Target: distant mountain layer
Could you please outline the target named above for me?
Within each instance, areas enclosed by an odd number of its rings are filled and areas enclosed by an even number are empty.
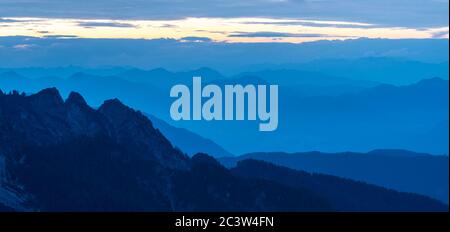
[[[298,171],[264,162],[253,160],[244,160],[238,162],[237,166],[231,169],[232,173],[238,176],[253,179],[262,179],[272,181],[297,189],[306,189],[310,191],[315,192],[329,200],[332,207],[340,211],[389,211],[391,210],[396,211],[392,206],[392,202],[398,200],[398,204],[407,209],[412,206],[402,203],[405,198],[413,199],[417,196],[414,194],[401,194],[394,191],[368,184],[340,178],[331,175],[313,174],[302,171]],[[412,212],[415,209],[411,208]]]
[[[294,169],[310,172],[327,174],[362,181],[373,184],[400,191],[423,194],[445,202],[449,201],[449,160],[448,156],[437,156],[400,150],[375,150],[368,153],[353,153],[355,152],[335,153],[308,152],[302,153],[253,153],[244,155],[237,157],[221,158],[219,162],[228,167],[234,167],[239,160],[253,159],[262,160]]]
[[[161,131],[162,134],[169,139],[170,142],[175,146],[185,152],[190,156],[192,156],[198,153],[206,153],[214,157],[223,157],[232,156],[232,154],[228,152],[218,145],[212,141],[194,133],[182,128],[173,127],[163,120],[159,119],[152,115],[146,114],[152,122],[154,127]]]
[[[205,154],[196,154],[191,159],[172,146],[168,140],[154,127],[152,122],[141,113],[126,106],[116,99],[106,101],[97,109],[90,108],[80,94],[72,92],[65,101],[54,87],[29,96],[14,92],[6,95],[0,92],[0,210],[27,211],[448,211],[448,206],[437,201],[421,195],[402,193],[362,183],[329,176],[325,177],[293,172],[268,165],[246,165],[230,170],[222,166],[213,158]],[[291,181],[298,176],[304,176],[309,181],[304,183]],[[332,197],[329,192],[338,192]],[[340,190],[348,194],[339,194]]]
[[[351,70],[354,65],[357,71],[366,70],[367,74],[373,77],[380,73],[377,77],[389,79],[388,73],[402,73],[409,74],[399,78],[393,78],[393,81],[416,81],[423,78],[429,78],[436,75],[428,76],[439,70],[436,66],[428,66],[427,76],[422,75],[422,65],[417,65],[417,61],[430,63],[449,62],[449,39],[370,39],[366,38],[338,40],[326,40],[304,43],[224,43],[217,42],[211,43],[184,42],[174,39],[117,39],[53,38],[49,37],[41,38],[22,36],[1,36],[0,40],[1,48],[0,58],[3,67],[63,67],[67,66],[102,67],[118,66],[131,67],[162,67],[172,70],[187,70],[205,66],[219,70],[227,75],[270,68],[293,68],[285,64],[296,62],[295,67],[308,62],[319,63],[323,60],[338,60],[329,68],[323,67],[324,71],[332,70],[336,66],[345,73],[353,75]],[[355,58],[380,57],[389,60],[390,66],[373,65],[371,69],[354,64]],[[412,65],[401,65],[402,60],[411,61]],[[29,45],[26,50],[17,48],[22,45]]]
[[[364,152],[379,148],[390,148],[403,149],[434,154],[448,154],[448,105],[448,81],[441,78],[424,79],[409,85],[400,85],[376,84],[366,81],[335,77],[314,72],[305,72],[293,70],[277,70],[254,72],[252,77],[245,75],[230,79],[208,68],[203,68],[198,70],[183,72],[170,72],[164,69],[144,70],[127,70],[111,76],[90,75],[85,73],[77,73],[65,78],[53,77],[27,78],[14,72],[0,73],[0,85],[4,92],[15,89],[31,93],[50,86],[55,86],[66,96],[73,90],[81,93],[91,105],[100,106],[104,99],[119,98],[127,105],[151,114],[179,128],[184,128],[203,137],[211,140],[233,154],[241,154],[256,151],[270,152],[274,151],[293,152],[309,150],[318,150],[328,152],[353,151]],[[169,108],[174,99],[169,96],[171,85],[180,83],[191,84],[192,75],[203,75],[203,83],[232,84],[280,84],[279,99],[279,124],[276,131],[268,133],[259,133],[257,121],[173,121],[169,114]]]
[[[449,100],[448,81],[438,78],[422,80],[414,84],[402,86],[397,86],[384,84],[362,90],[356,93],[333,96],[303,96],[296,88],[280,87],[278,100],[279,116],[277,130],[269,133],[259,133],[258,128],[258,122],[244,121],[237,122],[233,121],[222,122],[218,121],[213,123],[182,121],[174,122],[174,126],[186,128],[213,140],[234,154],[240,154],[252,152],[256,150],[268,152],[275,151],[294,152],[308,150],[318,150],[328,152],[353,151],[364,152],[379,148],[390,148],[410,150],[434,154],[448,154],[449,149],[448,140],[448,124]]]
[[[310,72],[315,72],[320,73],[325,76],[336,76],[349,79],[354,81],[358,80],[364,82],[374,82],[401,85],[405,85],[414,83],[426,78],[439,77],[448,80],[449,76],[449,61],[437,63],[429,63],[412,60],[383,57],[368,57],[366,58],[344,59],[334,58],[322,59],[301,63],[284,64],[276,65],[261,65],[258,69],[287,70],[301,70],[305,73]]]

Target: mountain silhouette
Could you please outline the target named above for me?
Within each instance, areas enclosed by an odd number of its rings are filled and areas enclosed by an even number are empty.
[[[71,93],[65,101],[55,88],[41,90],[38,94],[27,95],[14,91],[9,94],[0,93],[0,210],[29,211],[229,211],[332,211],[352,209],[359,211],[374,210],[370,205],[356,201],[345,202],[345,198],[332,198],[308,187],[273,181],[263,175],[249,178],[233,170],[226,169],[213,158],[205,154],[198,154],[190,158],[171,144],[146,116],[130,108],[117,99],[107,100],[97,110],[88,106],[80,94]],[[446,205],[423,196],[384,190],[383,197],[386,201],[376,210],[397,211],[441,211],[449,209]],[[365,200],[375,203],[380,188],[372,185],[373,194],[368,194]],[[363,188],[359,182],[343,182],[337,177],[336,181],[345,186],[354,185],[356,189]],[[332,184],[319,181],[325,189],[339,191]],[[274,169],[269,166],[266,170],[270,174]],[[335,202],[343,202],[338,208]],[[350,204],[359,206],[351,209]]]
[[[161,133],[171,141],[173,145],[185,152],[190,156],[199,153],[206,153],[214,157],[228,157],[233,155],[227,151],[213,141],[203,137],[190,131],[183,128],[179,128],[172,126],[166,122],[150,114],[145,114],[152,122],[155,128],[161,131]]]
[[[65,102],[54,87],[29,96],[15,92],[0,96],[0,111],[1,177],[2,209],[53,211],[166,211],[221,210],[276,211],[331,210],[325,200],[310,193],[305,193],[266,181],[261,181],[257,184],[235,177],[213,159],[198,155],[191,159],[178,150],[173,148],[169,141],[160,133],[144,115],[124,105],[118,99],[106,100],[98,110],[91,109],[79,94],[72,92]],[[209,178],[209,185],[199,186],[205,176]],[[224,198],[205,198],[209,195],[214,196],[220,195]],[[215,161],[205,163],[205,159]],[[192,187],[199,184],[197,189]],[[197,198],[201,194],[204,198]]]
[[[0,73],[0,86],[7,92],[15,89],[29,93],[33,93],[49,86],[56,86],[65,97],[73,90],[82,94],[91,106],[100,106],[104,99],[119,98],[124,104],[151,114],[165,121],[172,120],[168,110],[173,100],[169,95],[170,89],[174,84],[184,83],[190,85],[193,75],[211,75],[211,78],[204,77],[204,84],[211,83],[280,84],[279,100],[279,124],[276,131],[269,133],[259,133],[257,123],[245,121],[236,122],[172,121],[171,125],[188,130],[213,141],[232,154],[242,154],[257,151],[269,152],[274,151],[292,152],[316,150],[331,152],[351,151],[364,152],[380,148],[394,148],[434,154],[448,154],[448,91],[448,81],[440,78],[424,79],[413,84],[403,85],[380,84],[375,86],[370,83],[343,78],[337,78],[319,73],[285,69],[253,72],[254,76],[238,75],[234,78],[225,78],[211,69],[202,69],[184,72],[170,72],[164,69],[145,70],[133,69],[106,76],[93,75],[82,72],[76,73],[66,78],[50,77],[29,78],[13,72]],[[315,91],[313,86],[326,85],[325,89]],[[280,78],[279,83],[276,77],[286,75],[291,78]]]
[[[248,178],[268,180],[298,189],[304,189],[318,193],[318,195],[328,199],[332,207],[337,210],[346,212],[353,211],[415,211],[417,205],[414,204],[416,198],[422,198],[424,197],[414,194],[399,193],[394,191],[368,184],[347,179],[339,178],[331,175],[313,174],[302,171],[298,171],[264,162],[250,159],[248,160],[239,161],[236,167],[231,170],[234,175]],[[421,200],[430,202],[422,207],[431,207],[424,210],[432,210],[436,207],[438,208],[443,205],[429,198]],[[441,210],[445,210],[444,206]]]
[[[399,191],[416,193],[429,196],[444,202],[448,202],[449,179],[448,156],[439,156],[413,152],[402,150],[394,150],[380,149],[365,153],[348,152],[340,153],[306,152],[300,153],[252,153],[236,157],[219,158],[220,162],[227,167],[234,167],[239,160],[252,159],[261,160],[290,168],[309,172],[320,173],[342,177],[374,184]]]

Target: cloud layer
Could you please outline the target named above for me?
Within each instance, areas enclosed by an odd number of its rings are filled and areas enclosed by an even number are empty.
[[[437,27],[448,26],[448,0],[367,0],[363,1],[345,0],[215,0],[98,0],[83,1],[62,0],[1,0],[0,5],[0,16],[5,17],[46,17],[69,18],[138,19],[176,19],[190,17],[256,17],[287,18],[348,21],[359,22],[389,26],[422,27]]]
[[[47,67],[70,66],[96,67],[127,66],[145,68],[154,68],[163,67],[172,70],[185,70],[207,66],[226,73],[237,71],[250,71],[251,67],[265,69],[269,68],[269,64],[286,64],[323,59],[352,59],[368,57],[384,57],[423,61],[428,62],[448,62],[448,40],[434,39],[408,40],[363,39],[339,41],[320,41],[300,44],[278,43],[234,43],[200,42],[206,38],[186,37],[183,41],[171,39],[143,40],[135,39],[100,39],[64,38],[0,37],[0,55],[1,67],[21,67],[25,66]]]
[[[149,39],[170,38],[183,41],[206,42],[279,42],[298,43],[322,40],[337,40],[361,38],[409,39],[448,38],[448,27],[420,28],[390,27],[364,23],[341,21],[330,21],[295,19],[255,18],[189,18],[173,20],[146,20],[88,19],[46,18],[23,18],[19,17],[11,18],[3,17],[0,26],[5,29],[0,30],[0,36],[62,37],[129,39]]]

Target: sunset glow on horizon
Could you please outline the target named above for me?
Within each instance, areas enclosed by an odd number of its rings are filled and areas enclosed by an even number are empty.
[[[364,38],[407,39],[449,38],[449,31],[447,27],[414,28],[400,27],[388,27],[380,25],[356,22],[335,21],[270,18],[189,18],[170,20],[121,20],[99,19],[78,19],[44,18],[12,17],[10,18],[0,18],[0,36],[22,36],[60,38],[100,38],[123,39],[154,39],[167,38],[190,42],[227,42],[231,43],[242,42],[281,42],[298,43],[322,40],[338,40]]]

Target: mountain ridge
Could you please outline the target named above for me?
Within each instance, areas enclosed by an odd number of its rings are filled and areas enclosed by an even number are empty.
[[[145,115],[125,105],[117,99],[108,100],[97,110],[88,107],[79,95],[73,92],[65,102],[54,87],[28,96],[14,91],[9,94],[0,94],[0,210],[31,211],[174,211],[180,212],[191,211],[243,211],[247,212],[264,211],[333,211],[345,209],[350,203],[359,205],[358,210],[371,210],[373,205],[361,204],[357,202],[344,203],[344,207],[336,208],[330,202],[344,200],[344,198],[332,199],[300,186],[291,186],[259,177],[250,179],[236,175],[207,154],[198,154],[190,158],[172,146],[170,142],[156,129]],[[403,211],[443,211],[448,209],[447,205],[420,195],[413,195],[386,190],[386,199],[397,199],[393,201],[387,200],[384,210]],[[356,183],[340,179],[339,183],[349,188]],[[372,195],[368,195],[367,202],[375,202]],[[272,168],[268,167],[266,171],[271,172]],[[372,186],[375,190],[381,187]]]
[[[329,152],[346,151],[366,151],[378,148],[398,148],[436,154],[448,153],[448,126],[440,123],[448,118],[448,80],[432,79],[432,81],[424,81],[409,85],[369,88],[361,92],[334,96],[305,96],[301,93],[284,88],[280,90],[279,103],[279,128],[273,133],[262,135],[256,131],[257,125],[245,122],[210,123],[186,121],[170,122],[173,126],[187,129],[215,142],[233,154],[241,154],[257,150],[294,152],[308,150],[319,150]],[[164,89],[160,86],[125,81],[120,77],[114,76],[102,77],[89,75],[84,78],[70,78],[66,79],[52,78],[37,79],[21,78],[8,78],[0,73],[0,84],[5,92],[16,89],[29,93],[36,92],[48,86],[56,86],[65,95],[74,90],[81,93],[91,105],[101,105],[104,99],[120,98],[125,104],[151,114],[165,121],[171,120],[168,110],[172,101],[168,94],[170,88]],[[235,134],[236,129],[243,133]],[[102,86],[101,91],[95,86]],[[192,81],[187,77],[185,81]]]
[[[448,164],[449,160],[448,156],[442,155],[433,155],[395,149],[378,149],[366,153],[350,152],[333,153],[317,152],[298,152],[296,153],[270,152],[251,153],[240,156],[224,158],[218,160],[225,166],[231,168],[235,166],[238,161],[248,159],[254,159],[268,162],[297,170],[331,175],[365,182],[392,189],[399,191],[417,193],[429,196],[444,202],[448,202],[448,180],[449,168]]]

